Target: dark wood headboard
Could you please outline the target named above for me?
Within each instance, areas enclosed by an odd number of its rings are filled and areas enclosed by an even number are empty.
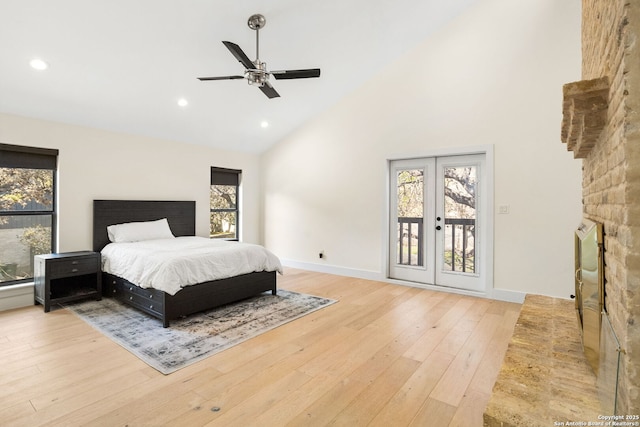
[[[190,236],[195,235],[195,201],[153,201],[131,200],[93,200],[93,250],[98,252],[109,243],[106,226],[130,222],[149,221],[167,218],[171,230],[175,236]]]

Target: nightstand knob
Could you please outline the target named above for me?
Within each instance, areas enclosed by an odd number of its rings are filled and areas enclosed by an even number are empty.
[[[73,273],[74,273],[78,271],[79,270],[75,268],[70,271]]]
[[[151,300],[153,298],[153,294],[150,294],[149,297]]]
[[[133,291],[133,287],[131,287],[130,286],[129,291]]]
[[[153,309],[153,305],[150,305],[149,308],[152,309]]]
[[[72,261],[71,264],[73,265],[77,265],[78,263],[78,261]]]
[[[131,300],[133,300],[133,297],[131,296],[128,298]]]
[[[113,293],[115,294],[117,292],[116,289],[113,289],[112,292]]]

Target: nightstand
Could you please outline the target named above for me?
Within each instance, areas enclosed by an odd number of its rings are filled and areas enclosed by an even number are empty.
[[[100,300],[102,296],[102,281],[100,252],[83,251],[40,255],[34,256],[35,303],[43,304],[45,312],[49,312],[52,304],[59,304],[90,297]]]

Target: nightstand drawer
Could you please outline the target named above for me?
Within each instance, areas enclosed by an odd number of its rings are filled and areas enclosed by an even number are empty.
[[[80,258],[53,260],[50,265],[50,274],[52,279],[60,277],[65,277],[88,274],[95,274],[98,269],[97,257],[82,257]]]

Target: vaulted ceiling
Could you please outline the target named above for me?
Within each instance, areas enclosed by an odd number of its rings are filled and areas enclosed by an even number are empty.
[[[287,0],[245,0],[233,2],[218,0],[0,0],[0,112],[226,149],[260,153],[348,94],[388,64],[407,52],[478,0],[333,0],[313,1]],[[260,58],[270,70],[321,68],[322,74],[319,79],[270,80],[281,96],[272,100],[243,80],[201,82],[195,77],[242,74],[243,68],[220,41],[227,40],[238,44],[251,59],[255,59],[255,33],[247,25],[247,19],[254,13],[264,14],[267,24],[260,32]],[[45,71],[34,70],[28,63],[37,57],[49,64]],[[178,106],[179,99],[187,100],[187,106]]]

